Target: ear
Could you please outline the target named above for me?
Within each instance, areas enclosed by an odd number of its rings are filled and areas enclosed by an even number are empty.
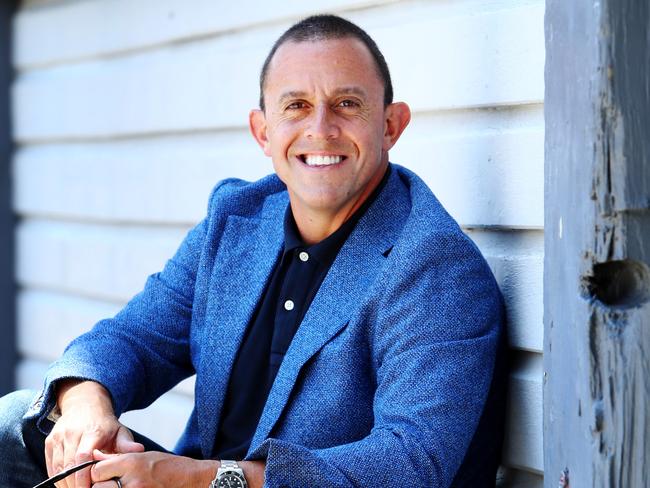
[[[253,109],[249,115],[249,125],[251,133],[257,142],[263,150],[264,154],[269,157],[271,156],[271,149],[269,140],[267,136],[267,126],[264,111],[257,109]]]
[[[405,103],[401,102],[396,102],[387,106],[385,110],[385,118],[383,144],[382,149],[386,152],[393,147],[411,120],[411,114],[409,106]]]

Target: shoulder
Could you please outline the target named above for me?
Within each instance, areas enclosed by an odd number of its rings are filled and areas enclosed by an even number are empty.
[[[400,301],[406,300],[410,293],[419,303],[446,302],[448,310],[466,308],[472,304],[479,309],[500,307],[501,297],[492,272],[477,246],[463,231],[459,225],[438,200],[425,183],[413,172],[401,167],[395,169],[407,196],[408,208],[404,213],[404,219],[393,248],[387,260],[386,272],[382,276],[382,289],[391,300],[398,296]]]
[[[208,207],[208,215],[209,219],[232,215],[238,215],[244,217],[264,217],[267,213],[283,212],[288,202],[286,187],[274,173],[259,180],[252,182],[234,178],[228,178],[217,183],[210,195]]]
[[[405,257],[417,255],[423,258],[437,259],[441,254],[445,254],[449,251],[465,254],[483,263],[482,256],[473,242],[468,238],[454,218],[447,211],[423,180],[413,172],[401,166],[393,165],[398,183],[393,185],[392,207],[402,208],[400,217],[401,225],[395,244],[396,250],[402,249]]]
[[[405,224],[411,232],[422,233],[427,234],[431,232],[439,233],[444,232],[455,234],[462,233],[461,229],[453,217],[449,214],[424,181],[416,174],[412,171],[404,167],[397,165],[393,165],[397,177],[401,185],[405,190],[408,196],[408,213]]]

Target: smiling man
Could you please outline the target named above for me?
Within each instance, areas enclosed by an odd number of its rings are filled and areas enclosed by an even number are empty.
[[[293,216],[303,239],[310,244],[318,242],[330,235],[355,213],[381,181],[388,167],[388,151],[397,140],[410,120],[410,112],[407,104],[386,102],[385,84],[369,49],[361,40],[354,38],[334,38],[308,42],[287,41],[278,47],[268,64],[262,84],[262,110],[252,111],[250,119],[251,131],[267,156],[271,157],[277,175],[287,186]]]
[[[190,232],[174,257],[117,316],[100,322],[88,333],[75,340],[48,372],[44,390],[30,408],[29,393],[15,393],[0,400],[3,444],[0,448],[1,486],[28,487],[75,464],[94,459],[100,462],[58,483],[62,487],[335,487],[411,486],[416,487],[494,487],[502,439],[504,390],[502,303],[495,281],[478,251],[419,178],[403,167],[389,163],[388,153],[411,120],[408,105],[394,102],[388,67],[374,42],[357,26],[336,16],[315,16],[293,25],[274,45],[264,65],[260,81],[260,109],[250,112],[250,130],[266,156],[271,157],[276,174],[253,183],[230,179],[217,184],[210,199],[207,217]],[[117,419],[123,411],[147,406],[182,379],[196,373],[196,406],[173,454],[125,428]]]

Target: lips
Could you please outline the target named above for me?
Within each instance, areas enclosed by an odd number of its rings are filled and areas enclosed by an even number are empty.
[[[345,156],[337,155],[324,155],[304,154],[299,157],[305,164],[311,167],[332,166],[341,163],[345,158]]]

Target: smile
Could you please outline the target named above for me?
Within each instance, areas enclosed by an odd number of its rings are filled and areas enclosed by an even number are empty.
[[[343,161],[346,157],[339,155],[320,155],[306,154],[300,156],[300,159],[306,164],[311,167],[324,166],[329,166],[338,164]]]

